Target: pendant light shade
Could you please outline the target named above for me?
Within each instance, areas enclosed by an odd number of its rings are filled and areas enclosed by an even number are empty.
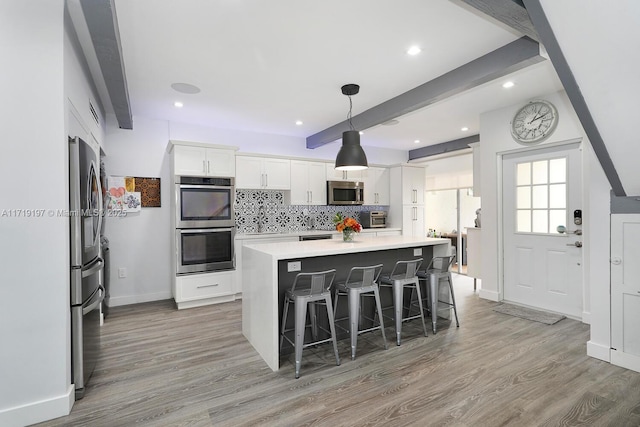
[[[361,170],[369,168],[366,155],[360,144],[360,136],[358,131],[354,130],[351,130],[343,132],[342,142],[342,146],[337,155],[335,165],[335,170]]]
[[[350,105],[347,117],[351,130],[343,132],[342,141],[342,146],[337,155],[335,165],[335,169],[344,171],[353,170],[361,170],[369,168],[365,152],[360,144],[360,135],[358,131],[354,129],[351,121],[352,115],[352,103],[351,96],[359,93],[359,86],[355,84],[348,84],[341,87],[343,94],[348,96]]]

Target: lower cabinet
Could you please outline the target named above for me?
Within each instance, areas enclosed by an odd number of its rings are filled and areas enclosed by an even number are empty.
[[[235,282],[235,271],[224,271],[218,272],[186,275],[182,276],[176,276],[174,287],[174,299],[179,309],[195,307],[211,304],[233,301],[235,298],[234,286]]]

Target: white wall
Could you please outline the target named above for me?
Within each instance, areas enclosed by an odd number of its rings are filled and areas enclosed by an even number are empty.
[[[47,215],[48,209],[68,209],[67,148],[65,126],[63,0],[48,0],[32,1],[3,1],[0,8],[0,52],[3,62],[0,90],[4,101],[0,105],[0,128],[3,134],[3,153],[0,157],[0,212],[10,212],[14,209],[44,210],[43,218],[0,214],[0,269],[3,273],[0,294],[0,426],[26,425],[68,413],[72,391],[70,380],[70,336],[68,218]]]

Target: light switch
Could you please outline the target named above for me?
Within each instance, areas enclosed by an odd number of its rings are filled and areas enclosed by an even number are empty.
[[[127,274],[127,272],[126,268],[122,267],[121,267],[119,268],[118,269],[118,277],[121,278],[126,278]]]

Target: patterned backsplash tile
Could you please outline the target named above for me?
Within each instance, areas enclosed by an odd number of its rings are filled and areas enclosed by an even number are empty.
[[[237,233],[271,232],[293,232],[312,229],[321,230],[335,230],[332,219],[335,214],[339,212],[346,216],[350,216],[360,221],[359,215],[360,211],[369,210],[387,210],[387,206],[348,206],[286,205],[284,191],[272,190],[236,190],[235,209]]]

